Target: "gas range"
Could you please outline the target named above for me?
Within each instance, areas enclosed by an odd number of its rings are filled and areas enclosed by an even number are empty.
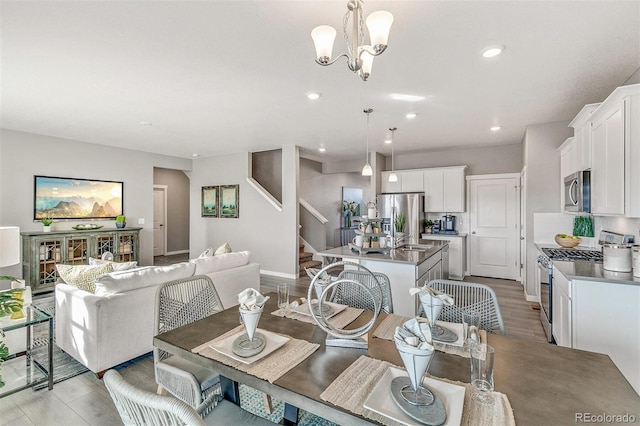
[[[542,248],[543,253],[551,260],[564,261],[584,261],[603,262],[603,255],[601,251],[597,250],[587,250],[571,248]]]

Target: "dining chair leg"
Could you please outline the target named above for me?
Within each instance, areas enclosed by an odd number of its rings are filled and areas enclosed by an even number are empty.
[[[225,399],[239,406],[240,406],[240,396],[238,383],[228,378],[221,375],[220,378],[220,384],[222,395]]]
[[[285,403],[284,414],[283,424],[286,425],[297,425],[298,423],[298,413],[299,409],[296,407],[287,403]]]

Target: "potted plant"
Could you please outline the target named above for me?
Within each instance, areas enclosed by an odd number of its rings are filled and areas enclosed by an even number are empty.
[[[47,215],[43,217],[42,216],[41,220],[43,227],[43,232],[50,232],[51,230],[51,224],[53,223],[53,219]]]
[[[372,225],[372,229],[373,233],[380,233],[380,224],[376,222],[373,222]]]
[[[21,298],[23,289],[9,289],[11,290],[0,291],[0,318],[20,311],[23,303]],[[1,339],[5,334],[0,330],[0,368],[2,363],[9,355],[9,349]],[[0,281],[5,280],[17,280],[14,277],[0,276]],[[5,384],[0,373],[0,388],[4,386]]]
[[[433,221],[429,219],[425,219],[424,223],[425,225],[425,232],[428,233],[432,233],[432,228],[434,224],[434,222]]]
[[[396,234],[404,234],[405,227],[406,223],[406,218],[404,214],[403,213],[399,213],[396,218],[395,221],[395,228]]]
[[[122,215],[118,215],[116,218],[116,227],[119,228],[124,228],[126,225],[126,216]]]

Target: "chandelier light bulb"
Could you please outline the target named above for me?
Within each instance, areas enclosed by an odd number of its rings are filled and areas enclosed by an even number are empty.
[[[371,74],[373,59],[374,61],[374,56],[370,54],[367,50],[363,50],[361,47],[361,52],[362,66],[359,72],[362,79],[366,81]],[[365,48],[369,46],[364,46]]]
[[[336,31],[333,27],[325,25],[316,27],[312,30],[311,35],[315,45],[317,61],[322,64],[326,64],[331,61],[333,46],[336,35]]]
[[[393,15],[386,11],[377,11],[369,15],[366,20],[366,25],[368,29],[371,43],[375,50],[377,45],[387,47],[390,29],[393,22]]]
[[[372,176],[373,174],[373,170],[371,165],[367,162],[363,168],[362,171],[362,176]]]

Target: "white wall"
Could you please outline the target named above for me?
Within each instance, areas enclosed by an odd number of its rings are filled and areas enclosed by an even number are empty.
[[[527,126],[523,142],[523,151],[524,163],[527,169],[526,208],[525,220],[527,225],[526,230],[527,254],[526,281],[525,292],[528,297],[535,298],[535,286],[534,277],[537,255],[537,251],[534,245],[534,213],[560,213],[560,156],[557,148],[569,137],[573,134],[573,129],[568,127],[568,122],[549,123],[537,124]]]
[[[297,147],[289,146],[282,149],[282,163],[283,189],[282,211],[278,211],[247,182],[250,153],[244,153],[194,160],[191,176],[191,222],[190,239],[191,254],[194,258],[208,247],[216,248],[227,241],[234,251],[248,250],[252,252],[251,260],[259,263],[263,273],[293,277],[297,275],[298,227],[298,204],[297,181],[299,160]],[[213,185],[240,184],[239,218],[201,218],[201,187]]]
[[[127,217],[127,227],[142,227],[140,265],[153,265],[153,234],[152,230],[153,208],[153,167],[159,167],[186,170],[191,170],[191,160],[111,147],[65,139],[1,129],[0,134],[0,225],[18,225],[22,231],[37,231],[42,229],[41,222],[33,222],[34,175],[42,175],[91,179],[124,181],[124,212]],[[53,230],[69,229],[81,221],[58,221],[53,224]],[[4,267],[2,273],[21,277],[21,267]],[[114,221],[104,221],[104,227],[115,227]],[[138,225],[138,218],[145,219],[145,225]]]

